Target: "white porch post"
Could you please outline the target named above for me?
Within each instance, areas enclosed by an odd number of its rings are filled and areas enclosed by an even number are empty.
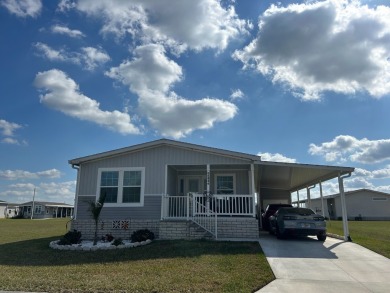
[[[325,217],[324,203],[323,194],[322,186],[322,182],[321,181],[319,182],[320,192],[321,202],[322,216]]]
[[[210,166],[211,165],[207,164],[207,169],[206,173],[207,171],[206,178],[206,186],[207,184],[206,189],[208,195],[210,192]]]
[[[207,201],[206,205],[207,209],[207,213],[209,214],[210,208],[210,198],[211,200],[210,195],[210,164],[207,164],[206,171],[206,180],[207,190],[206,188],[207,194]]]
[[[349,233],[348,220],[347,215],[347,211],[345,197],[343,181],[343,179],[348,177],[351,176],[351,173],[344,177],[341,177],[340,172],[338,176],[339,189],[341,202],[342,214],[343,226],[344,236],[344,240],[347,241],[351,241],[351,239]]]
[[[253,217],[256,217],[256,207],[255,198],[256,194],[255,185],[254,168],[254,164],[251,164],[251,193],[253,197],[252,199],[253,203]]]
[[[165,175],[164,190],[164,194],[162,194],[161,205],[161,220],[163,220],[165,218],[167,210],[167,207],[166,207],[168,199],[166,198],[167,194],[168,175],[168,165],[165,165]]]
[[[299,196],[299,192],[297,189],[297,207],[300,207],[300,200]]]

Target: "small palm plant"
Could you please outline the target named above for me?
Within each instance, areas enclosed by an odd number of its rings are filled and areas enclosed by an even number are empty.
[[[98,201],[90,201],[88,202],[89,206],[89,210],[91,213],[91,215],[95,223],[95,228],[93,245],[96,245],[98,240],[97,234],[98,232],[98,224],[100,216],[100,214],[104,204],[106,195],[105,193],[102,193],[100,196]]]

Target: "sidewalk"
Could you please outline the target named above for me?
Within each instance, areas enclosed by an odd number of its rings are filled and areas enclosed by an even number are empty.
[[[390,260],[387,258],[354,243],[344,241],[328,237],[325,242],[318,241],[314,238],[294,238],[283,240],[277,240],[276,237],[263,233],[260,238],[259,242],[275,275],[276,280],[256,292],[264,293],[268,292],[272,293],[287,292],[301,293],[310,292],[341,292],[345,293],[376,292],[381,293],[390,292]]]

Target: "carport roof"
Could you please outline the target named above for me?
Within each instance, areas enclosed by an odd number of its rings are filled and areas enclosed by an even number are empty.
[[[261,161],[261,162],[257,164],[258,168],[258,174],[260,182],[260,186],[263,188],[280,189],[286,190],[293,192],[331,179],[336,178],[340,175],[348,174],[354,171],[354,168],[350,167],[333,166],[290,163],[285,163]]]

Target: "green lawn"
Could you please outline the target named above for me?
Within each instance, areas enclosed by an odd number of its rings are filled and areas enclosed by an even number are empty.
[[[252,292],[262,287],[275,278],[258,243],[197,241],[155,241],[148,245],[141,247],[117,250],[89,252],[75,251],[63,251],[53,250],[48,247],[50,241],[57,239],[66,232],[66,220],[60,219],[47,220],[0,220],[0,290],[17,290],[59,292],[210,292]]]
[[[390,221],[349,221],[349,230],[352,241],[389,258],[390,258]],[[340,235],[344,235],[342,221],[327,221],[327,228],[328,232]]]

